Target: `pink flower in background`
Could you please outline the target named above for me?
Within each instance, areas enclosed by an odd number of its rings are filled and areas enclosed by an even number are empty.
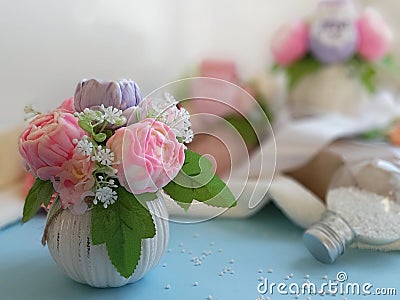
[[[22,133],[19,140],[19,152],[25,160],[30,170],[34,176],[44,180],[49,180],[60,172],[62,164],[67,160],[71,158],[75,147],[73,139],[79,139],[84,135],[84,131],[79,126],[77,120],[73,114],[58,110],[38,116],[32,120],[27,128]]]
[[[237,87],[240,83],[237,74],[236,64],[232,61],[226,60],[215,60],[209,59],[203,61],[200,66],[199,77],[207,77],[195,81],[191,88],[191,94],[190,109],[195,113],[201,113],[220,116],[226,116],[234,113],[238,111],[243,114],[249,113],[253,103],[249,99],[244,97],[244,93]],[[225,80],[223,81],[214,79],[214,78]]]
[[[361,56],[368,60],[374,61],[378,60],[384,56],[389,49],[393,39],[393,34],[390,29],[385,23],[381,16],[378,12],[370,8],[368,8],[360,17],[357,22],[359,37],[357,49]]]
[[[271,47],[272,54],[275,60],[278,64],[283,66],[287,66],[291,64],[305,55],[308,49],[308,42],[309,32],[307,24],[301,21],[296,23],[283,25],[278,30],[274,35],[272,40]]]
[[[118,129],[112,137],[107,142],[107,146],[114,152],[116,161],[120,163],[115,166],[118,171],[118,176],[120,184],[133,194],[139,194],[147,192],[154,192],[166,185],[177,175],[183,164],[185,158],[184,153],[185,146],[178,141],[173,131],[166,124],[150,119],[146,119],[137,123]]]
[[[94,165],[92,161],[87,159],[87,157],[74,151],[74,153],[71,159],[66,161],[62,165],[61,172],[51,179],[55,190],[59,195],[63,209],[69,208],[73,214],[83,214],[88,208],[85,198],[88,196],[95,196],[92,190],[95,182],[93,175]]]
[[[61,105],[57,108],[57,110],[61,110],[66,112],[73,113],[75,112],[74,105],[74,98],[72,97],[69,98],[63,101]]]
[[[201,62],[200,67],[200,76],[205,77],[210,77],[224,80],[235,83],[238,82],[237,69],[235,63],[232,61],[226,60],[222,60],[206,59]]]

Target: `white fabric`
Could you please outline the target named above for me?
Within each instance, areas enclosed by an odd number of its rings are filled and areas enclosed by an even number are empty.
[[[250,184],[246,185],[244,191],[253,197],[240,197],[238,206],[227,211],[223,216],[232,217],[248,217],[260,210],[271,198],[282,211],[297,225],[306,228],[318,219],[325,208],[321,201],[309,191],[291,178],[280,175],[281,172],[295,169],[306,163],[325,147],[338,138],[352,136],[369,130],[386,126],[390,120],[400,115],[400,106],[390,94],[380,93],[370,100],[366,106],[356,115],[327,114],[289,122],[279,128],[275,133],[275,139],[269,139],[262,144],[259,151],[250,157],[250,173],[248,164],[235,168],[227,185],[237,193],[237,182],[248,180]],[[196,208],[196,216],[202,215],[204,217],[216,215],[215,208],[206,206]],[[270,176],[271,170],[275,165],[275,145],[276,147],[276,175],[270,186]],[[178,208],[172,211],[172,215],[176,217],[186,213]],[[266,196],[268,189],[270,197]]]

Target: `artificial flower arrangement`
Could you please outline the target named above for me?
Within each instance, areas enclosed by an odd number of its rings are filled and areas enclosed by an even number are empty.
[[[168,93],[163,99],[149,98],[142,99],[138,85],[131,80],[105,81],[92,79],[81,81],[77,86],[74,97],[66,100],[53,112],[41,114],[31,109],[27,111],[35,115],[21,135],[19,142],[19,151],[26,163],[28,169],[36,179],[26,198],[23,214],[23,223],[32,218],[41,206],[59,205],[59,209],[53,212],[48,218],[42,241],[44,245],[48,237],[47,228],[61,212],[68,211],[77,217],[91,212],[91,227],[90,240],[93,245],[105,245],[109,259],[121,276],[128,278],[133,274],[141,256],[141,244],[143,240],[151,238],[156,234],[155,222],[145,204],[159,197],[159,193],[166,193],[182,207],[187,209],[194,199],[213,206],[230,207],[236,204],[234,196],[222,181],[213,172],[211,163],[186,147],[193,139],[189,113]]]
[[[325,0],[319,2],[316,15],[308,20],[303,20],[282,26],[275,34],[271,44],[271,51],[276,64],[272,68],[284,70],[288,78],[288,85],[291,90],[307,75],[317,72],[326,66],[340,64],[346,66],[348,71],[360,80],[361,84],[370,92],[374,92],[376,88],[375,83],[376,71],[378,66],[394,66],[389,51],[393,36],[392,32],[377,11],[368,7],[361,15],[357,15],[352,2],[348,0]]]

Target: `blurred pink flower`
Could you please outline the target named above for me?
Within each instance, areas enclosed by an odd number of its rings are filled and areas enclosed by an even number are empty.
[[[25,160],[30,170],[34,176],[44,180],[49,180],[60,172],[62,164],[67,160],[71,158],[75,147],[73,140],[81,138],[85,133],[79,126],[76,118],[70,113],[59,110],[56,110],[50,113],[40,115],[33,119],[28,126],[22,133],[19,140],[19,151],[21,155]]]
[[[73,113],[75,112],[74,105],[74,99],[75,98],[71,97],[62,102],[62,104],[56,109],[71,113]]]
[[[378,60],[384,56],[388,51],[392,42],[393,38],[393,34],[389,27],[386,24],[379,13],[377,11],[370,8],[367,8],[357,21],[359,36],[357,50],[361,56],[368,60],[374,61]]]
[[[220,116],[226,116],[234,113],[238,110],[241,114],[245,114],[249,112],[253,103],[248,98],[250,97],[244,97],[245,93],[240,88],[240,83],[237,74],[236,66],[233,61],[225,60],[215,60],[209,59],[203,61],[200,66],[199,77],[207,77],[195,81],[191,88],[191,96],[193,100],[190,101],[190,108],[193,114],[206,114]]]
[[[107,142],[107,147],[114,152],[116,161],[120,163],[115,166],[118,171],[118,176],[120,184],[133,194],[139,194],[147,192],[154,192],[166,185],[176,176],[182,167],[185,158],[184,153],[185,146],[178,141],[173,131],[166,124],[150,119],[146,119],[137,123],[118,129],[112,137]]]
[[[284,25],[278,29],[274,35],[272,40],[271,47],[272,54],[275,60],[279,65],[283,66],[287,66],[291,64],[305,55],[308,49],[308,44],[309,30],[307,24],[302,21],[298,22]]]
[[[55,190],[59,195],[63,209],[69,208],[72,213],[79,215],[84,213],[88,207],[84,199],[88,196],[95,196],[92,190],[95,182],[92,174],[94,167],[91,160],[81,154],[75,151],[71,159],[66,161],[62,165],[62,171],[52,179],[53,186]]]

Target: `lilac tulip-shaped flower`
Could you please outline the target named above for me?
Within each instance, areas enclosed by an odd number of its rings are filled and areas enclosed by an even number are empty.
[[[344,61],[351,57],[355,53],[357,42],[357,31],[352,2],[344,0],[326,0],[320,2],[318,9],[317,15],[311,25],[310,36],[310,50],[317,59],[324,63],[339,63]]]
[[[102,104],[106,107],[112,106],[123,111],[131,107],[136,106],[141,102],[142,98],[139,86],[133,81],[124,79],[119,81],[107,81],[92,79],[87,80],[82,80],[76,87],[74,98],[75,111],[81,112],[86,108],[97,110]]]

